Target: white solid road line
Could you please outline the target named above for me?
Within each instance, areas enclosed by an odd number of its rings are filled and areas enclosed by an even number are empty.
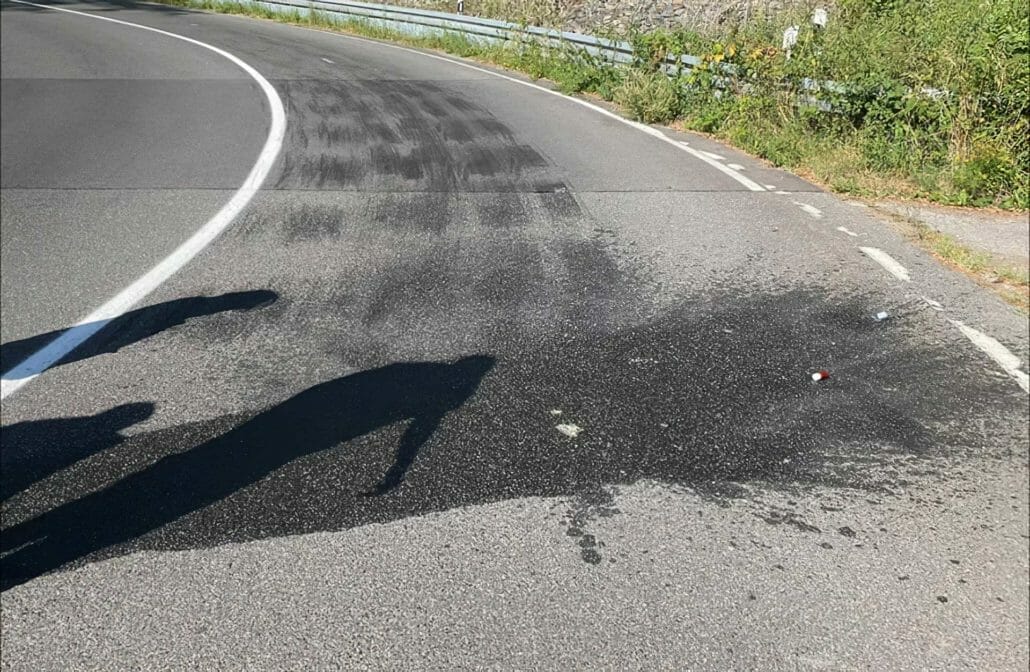
[[[959,321],[949,319],[970,341],[989,356],[1009,375],[1014,378],[1021,388],[1026,392],[1030,392],[1030,375],[1020,370],[1020,359],[995,339]]]
[[[889,254],[877,248],[869,247],[860,247],[859,249],[870,258],[877,262],[887,271],[900,280],[907,282],[911,280],[908,270],[891,257]]]
[[[255,80],[267,98],[271,113],[271,122],[267,138],[254,165],[243,184],[226,204],[205,224],[167,257],[121,292],[42,348],[4,374],[0,383],[0,399],[4,399],[29,382],[99,331],[111,321],[124,314],[184,266],[217,237],[247,205],[257,192],[269,173],[282,147],[286,127],[284,106],[273,86],[252,67],[237,57],[221,49],[191,38],[146,26],[84,12],[19,0],[10,0],[15,3],[101,20],[163,35],[207,49],[231,61]]]

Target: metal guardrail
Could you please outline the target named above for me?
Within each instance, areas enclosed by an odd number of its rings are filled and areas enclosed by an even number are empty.
[[[470,40],[487,44],[502,44],[510,42],[530,42],[554,48],[569,48],[613,64],[632,64],[637,57],[631,43],[572,32],[536,27],[460,14],[423,10],[407,7],[341,0],[217,0],[226,5],[258,6],[280,13],[297,13],[304,16],[313,11],[329,15],[342,21],[358,21],[371,26],[385,28],[402,34],[419,37],[446,34],[459,34]],[[820,82],[807,77],[796,84],[803,90],[816,93],[799,97],[798,104],[813,106],[825,111],[833,110],[831,105],[817,97],[820,91],[839,93],[846,89],[833,81]],[[661,68],[670,76],[685,72],[702,64],[702,60],[694,55],[668,56]],[[715,85],[724,89],[737,70],[734,65],[721,63]],[[937,96],[947,94],[935,89],[924,89],[922,93]]]
[[[260,6],[276,12],[299,12],[302,16],[312,11],[328,14],[344,20],[351,20],[413,36],[441,35],[445,33],[460,34],[471,40],[491,44],[497,44],[514,41],[533,41],[546,46],[571,48],[612,63],[628,64],[634,61],[634,50],[630,43],[571,32],[535,27],[465,15],[423,10],[398,6],[336,0],[221,0],[225,4],[238,4]],[[664,66],[668,70],[689,69],[702,63],[699,58],[685,54],[678,61],[671,57]]]

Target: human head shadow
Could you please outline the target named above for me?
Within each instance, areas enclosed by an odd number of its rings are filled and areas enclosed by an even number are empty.
[[[0,542],[4,555],[0,561],[0,589],[5,590],[107,547],[129,541],[220,500],[260,480],[297,458],[333,447],[402,420],[410,421],[397,449],[392,465],[368,494],[382,494],[398,486],[420,450],[447,413],[463,405],[495,363],[491,356],[470,356],[451,363],[421,362],[399,363],[346,376],[314,386],[209,441],[183,453],[172,454],[110,486],[4,530]],[[20,438],[32,431],[48,432],[55,427],[42,424],[22,428]]]
[[[53,366],[70,363],[100,355],[114,353],[127,346],[146,339],[174,326],[181,325],[189,319],[229,311],[252,310],[272,303],[278,299],[278,294],[270,290],[251,290],[227,293],[213,297],[197,296],[172,300],[133,310],[113,320],[80,346],[57,362]],[[44,333],[3,344],[0,348],[0,371],[6,373],[63,333],[63,329]]]
[[[78,461],[107,450],[123,442],[122,430],[149,418],[154,413],[154,403],[133,403],[121,405],[92,416],[25,421],[5,426],[0,433],[0,499],[6,500],[52,474],[62,470]]]

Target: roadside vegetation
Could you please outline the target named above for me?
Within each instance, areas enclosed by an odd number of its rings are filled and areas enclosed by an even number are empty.
[[[1030,269],[1011,264],[1011,260],[999,259],[987,253],[969,247],[952,236],[937,230],[923,222],[879,207],[873,206],[883,218],[894,223],[895,228],[913,242],[929,252],[945,265],[963,272],[978,283],[996,292],[1003,300],[1026,313],[1030,313]]]
[[[927,199],[947,204],[1027,209],[1030,196],[1030,0],[838,0],[825,28],[814,28],[806,16],[781,16],[726,29],[721,35],[660,31],[623,36],[634,45],[635,63],[625,68],[568,48],[547,47],[529,39],[501,46],[477,43],[459,35],[412,37],[359,21],[343,21],[319,11],[283,13],[261,7],[214,0],[160,0],[165,3],[249,15],[338,30],[443,51],[521,71],[534,78],[552,80],[563,92],[591,94],[619,105],[627,115],[648,123],[665,123],[717,137],[840,192],[869,197],[896,196]],[[667,71],[667,59],[687,54],[700,57],[700,65]],[[782,47],[782,32],[787,25],[799,26],[797,41],[788,54]]]

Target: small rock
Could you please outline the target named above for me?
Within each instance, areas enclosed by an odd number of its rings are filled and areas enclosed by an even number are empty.
[[[557,431],[570,438],[575,438],[582,432],[582,428],[574,424],[560,424],[556,426]]]
[[[937,596],[937,600],[941,603],[946,603],[948,602],[948,598],[946,596],[940,595],[941,596]]]

